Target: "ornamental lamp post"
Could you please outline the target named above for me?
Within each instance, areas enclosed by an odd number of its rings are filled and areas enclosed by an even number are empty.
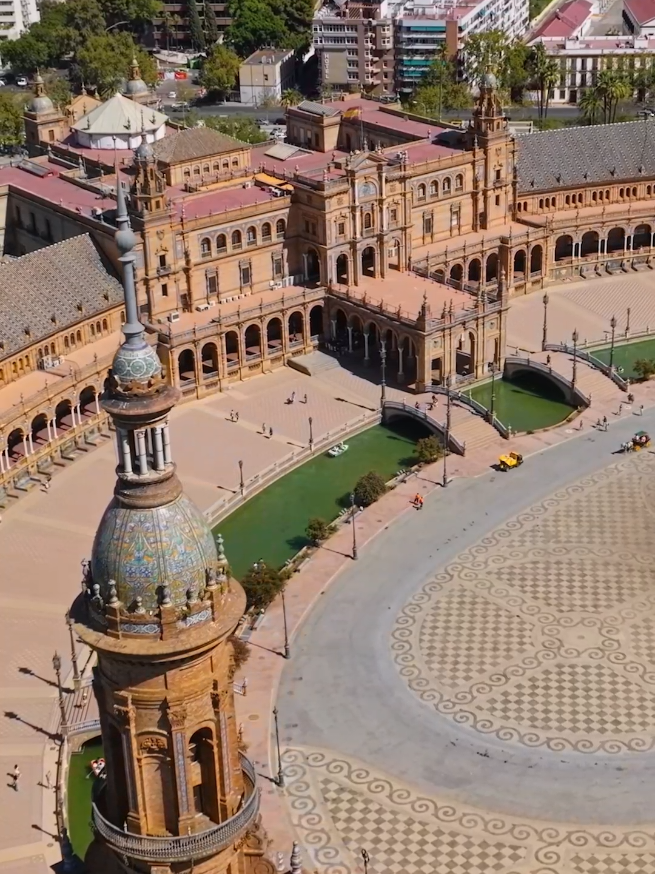
[[[73,668],[74,684],[75,689],[78,690],[81,684],[81,679],[77,659],[77,655],[75,647],[74,635],[73,628],[74,622],[68,611],[65,617],[69,632],[71,651],[71,655]]]
[[[239,460],[238,462],[240,473],[240,492],[243,497],[244,494],[244,490],[243,467],[243,460]]]
[[[386,399],[386,341],[381,339],[380,346],[381,374],[381,407],[384,406]]]
[[[625,332],[627,337],[628,336],[630,331],[630,327],[631,309],[629,306],[627,309],[626,327]]]
[[[63,690],[61,682],[61,671],[62,663],[61,658],[56,651],[52,659],[53,668],[56,674],[58,697],[58,701],[60,710],[61,726],[61,735],[66,736],[68,728],[63,694]]]
[[[496,365],[495,360],[492,364],[492,373],[491,396],[490,413],[492,424],[495,417],[495,401],[496,399],[495,390]]]
[[[355,496],[353,491],[350,496],[351,506],[351,514],[352,536],[352,559],[357,561],[358,557],[358,553],[356,537],[355,516]]]
[[[617,320],[615,316],[613,316],[610,322],[611,330],[611,339],[610,358],[609,365],[611,373],[613,369],[614,354],[615,346],[615,333],[617,325]]]
[[[573,348],[573,360],[572,383],[572,387],[575,391],[576,384],[577,374],[577,345],[579,337],[578,333],[577,328],[572,332]]]
[[[312,452],[313,450],[313,446],[314,442],[313,435],[313,419],[311,416],[308,418],[309,428],[309,447]]]
[[[283,656],[286,660],[290,658],[290,648],[288,634],[287,616],[286,611],[285,594],[284,587],[281,592],[282,607],[283,613],[284,641],[284,647]]]
[[[542,338],[542,351],[545,351],[547,343],[547,310],[549,301],[549,297],[547,291],[543,296],[544,313],[543,317]]]
[[[278,712],[277,707],[273,707],[273,711],[276,741],[277,761],[278,768],[277,771],[277,777],[273,780],[279,788],[284,788],[284,776],[282,766],[279,733]]]

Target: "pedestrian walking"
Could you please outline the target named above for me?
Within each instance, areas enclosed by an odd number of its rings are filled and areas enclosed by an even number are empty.
[[[642,403],[640,406],[639,415],[642,416],[643,416],[644,406]]]
[[[51,773],[52,772],[48,771],[45,776],[46,786],[47,790],[52,788],[51,779]]]
[[[620,403],[619,406],[617,415],[620,416],[621,416],[623,408],[623,403]]]
[[[606,415],[604,415],[602,420],[603,430],[608,432],[608,428],[609,424],[608,419]]]
[[[305,392],[303,402],[305,404],[307,404],[308,400],[307,394]]]
[[[294,403],[295,399],[295,396],[296,394],[294,390],[291,395],[291,403]]]
[[[546,359],[546,363],[549,367],[551,363],[551,358],[550,354],[548,354]]]
[[[265,423],[263,423],[262,428],[262,433],[265,434],[266,434],[267,429]]]
[[[237,410],[235,413],[235,421],[238,422],[239,420],[239,413]]]
[[[51,481],[47,480],[43,482],[43,490],[46,492],[48,492],[50,487],[50,482]]]
[[[580,419],[578,429],[579,430],[581,431],[583,428],[584,423],[582,419]]]
[[[419,504],[418,508],[419,510],[423,509],[424,501],[424,500],[423,496],[419,496]]]
[[[13,782],[13,789],[18,792],[19,780],[21,774],[20,770],[17,764],[15,764],[11,775]]]
[[[269,429],[269,438],[272,438],[273,436],[273,430],[271,426]]]

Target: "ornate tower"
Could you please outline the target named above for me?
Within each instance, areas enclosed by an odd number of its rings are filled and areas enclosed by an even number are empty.
[[[133,58],[130,68],[130,73],[123,94],[127,97],[139,103],[148,103],[153,102],[153,96],[145,82],[141,77],[140,69],[136,58]]]
[[[487,71],[481,79],[479,94],[466,135],[467,146],[475,152],[475,182],[478,213],[475,228],[484,229],[505,224],[512,213],[515,147],[498,93],[497,79],[493,73]]]
[[[133,183],[131,189],[130,205],[133,212],[141,217],[146,218],[151,215],[166,215],[168,208],[166,201],[166,181],[164,175],[158,168],[156,159],[151,145],[147,141],[144,133],[141,143],[135,151],[134,167],[135,171]]]
[[[184,494],[172,459],[167,416],[179,397],[177,390],[165,384],[156,352],[148,344],[138,319],[134,279],[134,233],[130,230],[123,190],[119,185],[116,241],[123,267],[127,321],[123,328],[125,339],[114,358],[101,401],[115,424],[118,459],[116,488],[98,528],[83,592],[72,606],[78,635],[98,654],[93,687],[98,702],[106,763],[106,784],[97,795],[91,813],[96,836],[85,861],[92,874],[136,872],[143,874],[267,874],[274,869],[264,858],[258,833],[259,796],[253,766],[239,754],[232,685],[233,657],[230,637],[244,609],[245,597],[239,584],[227,576],[225,556],[220,556],[203,515]]]
[[[34,89],[33,96],[25,108],[24,117],[25,135],[26,143],[30,156],[41,154],[46,149],[48,144],[60,141],[67,131],[65,116],[60,110],[55,108],[52,101],[46,94],[44,80],[38,72],[34,81]]]

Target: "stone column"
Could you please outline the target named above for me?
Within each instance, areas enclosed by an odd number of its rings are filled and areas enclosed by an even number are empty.
[[[26,436],[27,435],[23,434],[23,439],[24,455],[26,458],[29,454]]]
[[[58,436],[56,424],[56,417],[53,417],[51,421],[51,425],[53,434],[53,438],[51,439],[57,439]]]
[[[136,440],[137,453],[139,470],[139,474],[143,476],[147,474],[148,470],[146,443],[145,434],[144,430],[139,430],[134,432]]]
[[[367,363],[369,362],[369,332],[364,332],[363,337],[364,335],[364,343],[365,349],[364,362]]]
[[[133,733],[134,729],[134,708],[128,704],[115,704],[113,708],[116,720],[119,724],[125,769],[125,779],[127,791],[128,808],[127,821],[128,830],[138,834],[143,834],[146,826],[145,817],[140,816],[138,787],[134,768],[135,754]]]
[[[353,351],[353,331],[352,326],[348,325],[347,327],[348,335],[348,340],[349,352],[352,353]]]
[[[31,431],[30,431],[28,435],[28,439],[30,450],[30,454],[33,454],[35,450],[34,451],[33,439]]]
[[[336,339],[336,319],[330,319],[331,333],[331,339],[334,340]]]
[[[121,465],[125,473],[130,474],[133,472],[130,446],[128,432],[121,429],[117,429],[118,456],[121,462]]]
[[[177,792],[180,828],[180,834],[184,834],[186,830],[186,824],[190,822],[195,812],[192,808],[189,790],[189,782],[187,766],[186,707],[180,706],[173,709],[169,709],[167,714],[170,725],[173,751],[174,772]]]
[[[403,362],[403,356],[404,348],[403,343],[398,343],[398,378],[400,381],[404,377]]]
[[[162,428],[160,426],[154,428],[153,434],[154,450],[154,461],[155,469],[159,471],[163,470],[165,465],[164,456],[164,451],[162,433]]]
[[[101,412],[99,402],[98,394],[96,391],[95,398],[95,404],[96,414],[98,414]]]
[[[170,442],[170,436],[168,424],[162,427],[163,453],[164,451],[164,463],[168,464],[172,463],[171,449]]]

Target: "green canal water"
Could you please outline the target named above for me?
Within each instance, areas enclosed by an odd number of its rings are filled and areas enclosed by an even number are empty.
[[[400,469],[409,467],[417,461],[414,455],[416,441],[429,433],[417,422],[408,419],[394,422],[392,426],[377,425],[346,441],[349,450],[338,458],[330,458],[324,452],[272,484],[218,524],[214,530],[223,536],[226,554],[236,578],[241,578],[254,562],[262,559],[271,566],[279,567],[309,543],[304,533],[309,519],[317,516],[331,522],[349,502],[349,495],[359,477],[373,469],[389,480]]]
[[[614,349],[613,364],[618,368],[622,368],[621,376],[627,379],[632,379],[638,376],[633,369],[634,362],[640,359],[655,360],[655,338],[617,346]],[[604,363],[609,364],[611,355],[610,346],[601,348],[589,350],[592,355]]]
[[[86,743],[80,751],[71,755],[68,778],[68,809],[69,835],[75,854],[82,860],[93,837],[90,824],[92,795],[94,777],[90,775],[90,762],[102,756],[102,745],[99,739]]]
[[[495,415],[505,425],[512,428],[514,432],[534,431],[558,424],[566,419],[575,408],[566,403],[560,390],[547,379],[534,374],[520,374],[514,382],[496,378],[495,385]],[[468,394],[490,410],[491,404],[492,385],[490,381],[481,385],[473,387]]]

